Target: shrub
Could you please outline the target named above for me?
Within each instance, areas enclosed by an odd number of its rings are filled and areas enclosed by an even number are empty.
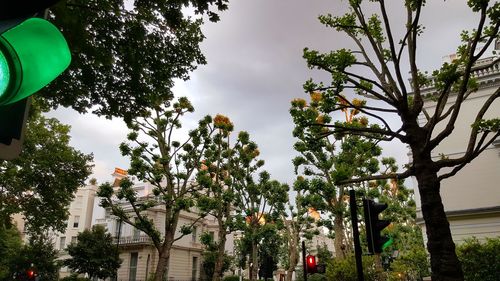
[[[227,276],[223,278],[223,281],[239,281],[239,276],[232,275],[234,276]]]
[[[336,258],[329,262],[327,266],[326,275],[327,280],[336,281],[357,281],[356,265],[354,256],[349,256],[344,259],[340,259]],[[363,256],[363,269],[364,279],[368,281],[371,280],[376,280],[376,272],[374,264],[374,258],[371,256]]]
[[[480,243],[477,238],[474,237],[467,240],[462,244],[457,246],[457,253],[458,257],[461,262],[464,273],[464,277],[466,281],[499,281],[498,277],[500,272],[500,237],[492,239],[487,238],[484,243]]]

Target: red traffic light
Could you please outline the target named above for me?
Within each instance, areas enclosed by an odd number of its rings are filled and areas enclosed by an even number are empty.
[[[307,273],[315,273],[316,271],[316,266],[317,268],[316,261],[316,257],[313,255],[308,255],[306,258],[307,269]]]

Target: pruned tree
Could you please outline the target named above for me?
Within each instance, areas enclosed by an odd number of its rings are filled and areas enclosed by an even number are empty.
[[[204,245],[204,249],[202,253],[203,260],[202,265],[206,277],[212,280],[217,278],[215,277],[217,264],[220,257],[220,253],[219,249],[220,247],[220,243],[214,240],[214,237],[208,233],[203,233],[200,238],[201,243]],[[232,260],[230,256],[224,252],[222,254],[222,268],[218,270],[222,273],[216,273],[220,275],[230,268],[231,262]],[[218,279],[221,280],[220,276]]]
[[[432,153],[440,143],[453,133],[463,102],[473,97],[478,88],[477,80],[473,77],[473,73],[487,68],[499,61],[495,57],[489,63],[477,64],[498,36],[500,23],[500,2],[472,0],[466,2],[478,18],[476,29],[461,34],[463,44],[458,47],[456,60],[444,64],[429,77],[418,68],[417,51],[419,35],[424,31],[420,21],[424,8],[425,0],[404,1],[407,16],[402,37],[397,38],[384,0],[370,1],[378,6],[378,13],[370,16],[365,14],[365,4],[369,1],[352,0],[348,3],[351,11],[342,16],[325,15],[318,17],[322,23],[348,36],[356,46],[355,50],[342,49],[323,54],[317,51],[305,49],[303,54],[309,66],[331,73],[332,82],[328,85],[308,81],[305,85],[306,92],[320,92],[322,97],[319,107],[322,112],[328,114],[348,108],[362,112],[380,124],[379,128],[353,126],[349,124],[330,123],[309,125],[327,128],[323,136],[339,133],[367,137],[379,141],[391,141],[396,139],[409,146],[412,154],[411,161],[404,171],[390,174],[373,175],[346,180],[340,180],[337,184],[346,184],[373,179],[394,178],[399,179],[415,176],[422,203],[422,212],[426,227],[433,280],[463,280],[463,273],[457,256],[440,194],[440,181],[454,175],[484,151],[499,136],[500,118],[485,120],[491,110],[493,102],[500,97],[500,88],[493,89],[492,93],[475,113],[474,123],[470,129],[469,141],[462,155],[434,160]],[[350,90],[369,99],[370,103],[360,105],[344,100],[342,92]],[[392,114],[402,122],[400,128],[393,128],[383,117]],[[436,104],[432,113],[423,110],[426,99],[433,99]],[[423,88],[434,87],[435,92],[431,97],[424,96]],[[405,80],[408,64],[410,83]],[[418,120],[421,115],[425,120]]]
[[[379,161],[377,157],[381,155],[381,149],[374,141],[362,136],[353,136],[340,133],[325,136],[329,129],[319,126],[310,126],[310,124],[329,124],[333,119],[320,107],[324,102],[321,92],[313,92],[309,103],[303,99],[296,99],[292,101],[291,113],[295,126],[293,135],[298,139],[293,148],[300,154],[292,160],[295,168],[295,173],[300,175],[294,185],[295,190],[302,192],[303,196],[302,204],[315,209],[328,216],[319,221],[319,225],[325,225],[334,235],[335,254],[337,258],[344,258],[351,250],[352,241],[347,237],[345,224],[348,219],[346,198],[349,187],[354,188],[360,188],[364,185],[359,183],[346,185],[337,183],[343,180],[366,176],[379,171]],[[337,121],[336,124],[348,124],[353,127],[364,128],[377,128],[377,125],[369,125],[366,116],[358,116],[359,110],[344,108],[345,121]],[[352,103],[362,105],[365,101],[354,99]],[[345,103],[350,102],[342,96]]]
[[[213,127],[217,130],[212,139],[211,144],[205,151],[202,164],[197,175],[197,182],[205,191],[198,196],[197,201],[197,205],[200,210],[212,216],[216,219],[218,226],[218,232],[216,244],[218,253],[216,257],[214,272],[212,276],[212,281],[221,280],[225,261],[225,248],[227,235],[240,228],[244,222],[242,215],[242,211],[236,203],[237,199],[244,190],[240,190],[236,189],[236,184],[235,177],[241,174],[243,167],[250,171],[255,171],[264,164],[264,161],[257,159],[258,153],[251,153],[240,148],[251,144],[248,133],[244,132],[239,133],[233,144],[231,144],[231,133],[233,130],[233,124],[226,116],[218,115],[214,118]]]
[[[287,202],[289,214],[284,214],[282,219],[284,226],[281,232],[285,243],[283,244],[284,252],[281,261],[286,270],[286,280],[291,281],[300,258],[300,254],[299,252],[302,246],[300,245],[301,237],[308,239],[312,239],[314,235],[318,235],[318,230],[314,226],[314,224],[320,217],[319,213],[313,208],[309,207],[303,196],[301,191],[298,191],[295,196],[295,207],[291,202]]]
[[[266,234],[275,229],[281,227],[282,223],[280,220],[285,209],[285,204],[288,200],[288,186],[270,178],[270,174],[265,171],[259,173],[257,179],[254,179],[257,171],[251,166],[249,160],[235,165],[240,168],[238,172],[234,173],[235,189],[237,193],[236,208],[240,210],[245,219],[245,223],[241,225],[244,238],[247,243],[247,248],[250,259],[251,266],[250,271],[250,280],[254,281],[258,279],[259,259],[259,247]],[[256,144],[252,142],[247,142],[247,144],[243,145],[238,148],[238,153],[247,156],[240,159],[251,159],[260,153]],[[243,138],[248,139],[248,134]]]
[[[185,7],[191,7],[198,14],[208,14],[210,21],[219,21],[218,11],[227,9],[228,0],[153,0],[149,1],[99,0],[61,1],[50,9],[49,20],[53,21],[62,31],[69,44],[72,54],[72,62],[68,70],[46,88],[42,89],[42,93],[49,105],[53,108],[60,106],[71,107],[81,113],[89,111],[108,118],[115,117],[122,117],[128,122],[135,116],[145,114],[150,105],[170,99],[172,95],[171,89],[176,79],[188,80],[190,71],[194,70],[198,64],[205,64],[205,58],[201,52],[199,45],[204,38],[200,28],[203,21],[201,17],[190,17],[185,14]]]
[[[152,193],[140,198],[133,186],[133,182],[128,178],[121,180],[119,189],[115,191],[109,183],[101,185],[97,195],[102,197],[101,206],[110,209],[115,216],[143,232],[150,237],[159,255],[158,262],[154,277],[156,281],[162,280],[169,262],[170,254],[173,243],[191,232],[194,225],[205,215],[197,211],[198,219],[186,225],[178,225],[181,211],[194,211],[195,200],[204,187],[195,183],[196,172],[201,164],[206,148],[211,145],[211,137],[215,130],[211,124],[213,119],[208,116],[199,121],[199,126],[190,132],[184,140],[180,141],[182,137],[178,132],[182,125],[181,120],[185,114],[195,110],[187,98],[182,97],[173,103],[169,101],[152,109],[149,116],[134,119],[129,126],[131,130],[128,136],[129,143],[121,143],[120,148],[122,155],[130,157],[130,167],[127,172],[131,176],[135,176],[138,180],[150,183],[154,187]],[[164,229],[159,229],[153,222],[149,212],[157,209],[162,209],[164,213]],[[127,204],[123,205],[115,201],[115,198],[126,200]]]

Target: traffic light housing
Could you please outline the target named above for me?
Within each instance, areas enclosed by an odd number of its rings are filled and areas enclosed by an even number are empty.
[[[307,256],[306,257],[306,263],[307,273],[313,274],[311,273],[316,273],[317,269],[316,258],[314,255],[309,255]]]
[[[70,50],[62,33],[53,25],[44,19],[33,17],[36,9],[44,9],[58,1],[52,0],[41,0],[33,4],[20,0],[17,4],[2,8],[0,15],[0,159],[12,160],[20,154],[29,104],[27,98],[38,91],[57,77],[69,66],[71,59]]]
[[[385,228],[390,225],[390,221],[384,220],[379,219],[379,214],[385,210],[389,206],[385,203],[377,203],[370,199],[363,199],[364,215],[365,219],[366,233],[368,249],[371,254],[377,254],[381,253],[386,246],[392,242],[390,238],[381,234],[381,231]]]

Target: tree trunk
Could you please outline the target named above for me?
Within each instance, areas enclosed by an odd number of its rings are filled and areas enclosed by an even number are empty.
[[[292,225],[290,231],[289,252],[289,266],[287,270],[286,279],[286,281],[292,281],[293,272],[294,272],[297,265],[298,263],[299,257],[299,234],[294,231],[293,227]]]
[[[335,237],[334,241],[335,255],[336,258],[344,259],[346,256],[346,249],[347,245],[345,243],[345,236],[343,218],[343,214],[336,214],[334,220],[334,229]]]
[[[164,242],[160,251],[158,251],[159,257],[159,258],[155,272],[154,279],[154,281],[160,281],[164,280],[164,277],[169,277],[165,275],[167,268],[168,265],[169,267],[169,261],[170,253],[172,245],[173,238],[173,234],[166,234],[165,237],[166,241]]]
[[[258,279],[258,267],[259,269],[258,260],[258,246],[256,241],[252,241],[252,259],[251,264],[252,262],[250,281],[254,281]]]
[[[222,278],[223,273],[222,271],[224,263],[225,254],[226,234],[226,230],[223,228],[219,228],[219,233],[218,250],[218,254],[215,262],[215,266],[213,275],[212,280],[215,281],[220,281]]]
[[[421,201],[423,218],[425,222],[427,238],[427,249],[430,254],[431,259],[432,281],[464,281],[463,272],[455,251],[455,245],[452,238],[448,220],[445,213],[440,194],[440,184],[436,169],[433,169],[434,165],[431,159],[430,154],[423,157],[413,152],[415,168],[415,176],[417,180]]]

